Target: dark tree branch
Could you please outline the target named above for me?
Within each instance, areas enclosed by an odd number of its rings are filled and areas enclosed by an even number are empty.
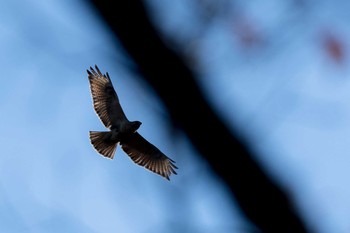
[[[192,72],[178,55],[165,46],[152,25],[141,1],[137,0],[119,1],[97,0],[91,0],[94,5],[120,41],[129,55],[133,59],[142,75],[153,87],[164,102],[174,122],[181,127],[201,154],[210,164],[215,172],[229,187],[244,213],[262,232],[280,232],[304,233],[308,232],[285,194],[262,170],[255,162],[252,155],[247,146],[237,139],[220,120],[207,103],[195,80]]]

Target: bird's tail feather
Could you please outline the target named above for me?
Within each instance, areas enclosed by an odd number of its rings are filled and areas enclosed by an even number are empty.
[[[114,140],[112,140],[112,131],[106,132],[90,131],[90,139],[91,143],[97,151],[99,153],[105,157],[112,159],[113,159],[117,145],[118,141]]]

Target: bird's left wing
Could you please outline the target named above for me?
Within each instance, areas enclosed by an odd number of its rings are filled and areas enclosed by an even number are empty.
[[[135,132],[128,137],[124,139],[120,142],[121,147],[130,157],[135,163],[146,168],[155,173],[160,175],[169,180],[169,176],[172,174],[177,174],[175,170],[177,168],[174,164],[175,162],[164,154],[156,147],[143,138],[139,133]]]
[[[117,125],[118,122],[127,120],[125,115],[119,102],[118,97],[114,89],[108,73],[104,76],[96,65],[94,70],[91,66],[89,71],[87,70],[93,102],[94,108],[97,114],[106,128],[111,128],[112,125]]]

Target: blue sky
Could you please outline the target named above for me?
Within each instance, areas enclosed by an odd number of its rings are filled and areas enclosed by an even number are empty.
[[[0,59],[2,70],[0,92],[1,121],[0,192],[0,232],[219,232],[251,232],[221,182],[213,176],[208,165],[197,156],[195,150],[181,133],[175,135],[162,104],[147,86],[128,71],[127,61],[108,30],[83,1],[61,1],[16,0],[0,2]],[[320,36],[325,30],[343,41],[345,55],[350,51],[345,42],[350,38],[348,8],[346,1],[321,1],[316,5],[307,1],[304,8],[293,8],[290,2],[272,1],[237,2],[225,17],[217,17],[202,31],[198,29],[202,24],[196,12],[195,1],[169,1],[149,0],[149,6],[153,13],[153,18],[164,33],[176,33],[178,42],[184,46],[193,67],[200,75],[199,81],[211,100],[214,108],[219,111],[232,129],[239,129],[242,137],[248,140],[263,165],[293,196],[302,214],[312,227],[322,233],[345,233],[350,231],[350,189],[348,184],[350,158],[349,125],[350,103],[349,61],[346,56],[341,63],[334,62],[323,50]],[[108,71],[129,120],[139,120],[143,122],[139,132],[177,162],[179,174],[169,182],[134,164],[119,148],[113,161],[107,160],[98,155],[89,143],[88,130],[104,130],[92,107],[86,69],[96,63],[104,73]],[[232,15],[249,17],[264,41],[252,48],[245,48],[230,30]],[[238,6],[239,14],[234,11]]]

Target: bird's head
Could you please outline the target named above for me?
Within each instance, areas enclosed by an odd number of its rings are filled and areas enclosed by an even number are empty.
[[[142,123],[139,121],[133,121],[132,123],[131,121],[133,131],[136,132],[136,130],[140,127]]]

